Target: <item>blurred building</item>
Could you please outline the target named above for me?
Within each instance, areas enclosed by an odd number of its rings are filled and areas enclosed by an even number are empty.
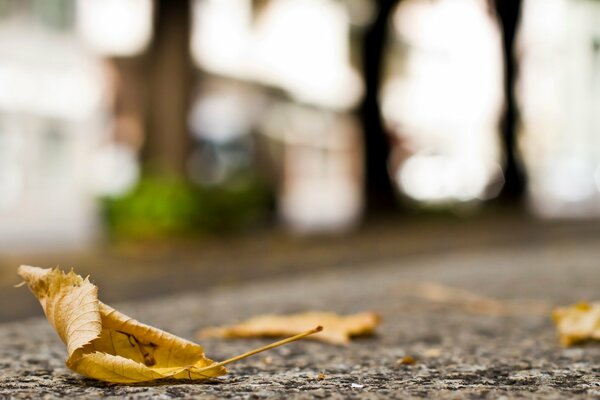
[[[0,249],[23,247],[33,248],[75,246],[87,243],[96,235],[99,224],[93,190],[88,179],[89,161],[102,140],[104,129],[109,120],[102,67],[99,60],[80,46],[73,34],[73,22],[70,3],[52,4],[38,2],[4,3],[0,14]]]
[[[145,0],[107,1],[2,1],[0,8],[0,249],[51,249],[83,247],[95,242],[103,231],[98,196],[120,195],[132,187],[140,172],[135,149],[125,140],[120,140],[116,133],[129,123],[116,107],[120,86],[106,61],[108,57],[136,55],[143,51],[151,38],[152,16],[152,2]]]

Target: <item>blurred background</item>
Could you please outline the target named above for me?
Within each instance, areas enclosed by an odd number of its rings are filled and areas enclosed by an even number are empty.
[[[93,273],[107,302],[248,281],[278,274],[300,273],[375,260],[499,244],[519,245],[551,237],[595,237],[600,231],[600,87],[600,0],[0,0],[0,284],[16,284],[15,269],[20,263],[77,268],[82,273]],[[34,302],[3,288],[0,301],[24,304],[1,312],[0,320],[27,316]]]

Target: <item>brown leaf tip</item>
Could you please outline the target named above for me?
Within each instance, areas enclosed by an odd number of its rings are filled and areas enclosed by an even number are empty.
[[[323,326],[320,325],[316,327],[315,330],[317,332],[321,332],[323,330]]]

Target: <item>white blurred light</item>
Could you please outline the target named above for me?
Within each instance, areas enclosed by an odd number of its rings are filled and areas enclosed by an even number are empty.
[[[387,123],[398,128],[398,133],[413,155],[397,167],[396,176],[401,189],[409,196],[422,201],[472,200],[483,196],[487,186],[500,175],[499,168],[498,122],[502,105],[502,57],[500,31],[487,10],[487,2],[480,0],[439,0],[434,2],[415,0],[402,1],[392,17],[400,44],[407,49],[403,70],[395,70],[383,85],[382,96],[382,110]]]
[[[595,179],[595,166],[590,164],[583,160],[572,158],[566,158],[562,160],[556,159],[552,164],[546,175],[542,176],[540,182],[545,192],[549,195],[565,202],[577,202],[593,196],[597,191]]]
[[[0,251],[14,251],[18,249],[30,251],[54,248],[74,248],[89,244],[98,232],[98,206],[89,189],[89,161],[99,137],[104,131],[107,114],[105,92],[105,78],[102,73],[100,63],[81,47],[69,31],[56,32],[36,23],[35,19],[24,18],[0,25],[0,221]]]
[[[246,99],[242,98],[239,93],[234,92],[209,93],[198,98],[192,108],[190,115],[190,125],[192,133],[200,139],[206,139],[221,144],[228,142],[250,133],[252,126],[253,118],[251,107],[248,106]]]
[[[257,22],[255,71],[258,77],[265,82],[280,85],[302,100],[336,108],[346,108],[355,104],[362,93],[361,80],[348,64],[349,56],[349,21],[342,4],[331,0],[280,0],[272,3]]]
[[[440,156],[416,155],[409,158],[397,172],[396,178],[402,189],[411,197],[417,200],[429,202],[438,202],[458,200],[466,201],[481,198],[486,188],[487,178],[486,171],[476,165],[471,165],[452,158]]]
[[[329,177],[319,178],[315,177],[311,179],[298,180],[281,199],[281,211],[288,223],[292,225],[293,229],[302,232],[327,231],[336,231],[346,228],[357,219],[357,210],[361,209],[361,199],[356,193],[356,181],[337,177]]]
[[[517,89],[521,121],[520,143],[528,173],[528,192],[534,212],[546,217],[586,217],[600,215],[600,197],[597,171],[600,164],[600,115],[597,111],[600,100],[600,3],[590,0],[526,0],[523,5],[522,20],[517,43],[521,59]]]
[[[334,232],[352,227],[358,220],[363,209],[362,163],[362,149],[356,120],[347,116],[337,115],[330,112],[292,105],[277,104],[270,111],[260,130],[284,147],[281,153],[283,178],[278,200],[279,213],[291,229],[302,233],[313,232]]]
[[[0,209],[5,209],[11,207],[19,200],[23,187],[23,179],[20,167],[13,163],[0,163]]]
[[[0,91],[0,110],[6,112],[31,114],[69,120],[82,120],[91,116],[101,108],[104,100],[104,91],[101,74],[91,63],[81,60],[61,65],[46,65],[45,68],[35,64],[24,63],[9,59],[4,61],[0,60]]]
[[[448,123],[455,125],[496,125],[501,104],[502,88],[502,58],[499,31],[485,10],[484,2],[477,0],[441,0],[434,2],[425,2],[418,0],[410,0],[401,3],[394,17],[395,25],[401,36],[414,49],[407,58],[406,75],[402,77],[400,86],[384,95],[384,105],[389,120],[401,119],[403,123],[425,126],[434,124],[442,126]]]
[[[354,107],[360,99],[363,89],[361,79],[349,64],[349,19],[344,5],[334,0],[281,0],[270,2],[253,22],[251,0],[194,0],[194,21],[192,39],[192,53],[199,66],[213,73],[254,80],[284,89],[300,101],[337,109]]]
[[[596,169],[594,173],[594,179],[596,186],[597,189],[600,193],[600,164]]]
[[[68,119],[75,119],[88,117],[101,108],[103,97],[103,91],[101,77],[91,71],[80,68],[73,67],[53,76],[47,76],[45,82],[40,82],[40,86],[43,85],[45,90],[36,94],[40,110],[43,114],[58,116]]]
[[[84,41],[96,51],[102,54],[114,56],[132,56],[140,53],[147,47],[152,35],[153,5],[152,0],[77,0],[77,28]]]
[[[123,195],[132,188],[138,180],[140,174],[139,165],[136,154],[131,148],[115,143],[111,143],[97,150],[92,157],[90,161],[90,180],[92,184],[94,193],[101,196],[117,197]]]
[[[247,77],[249,69],[248,65],[251,60],[250,51],[252,8],[251,0],[194,0],[193,5],[193,27],[191,41],[191,51],[196,62],[203,68],[211,72],[239,77]]]

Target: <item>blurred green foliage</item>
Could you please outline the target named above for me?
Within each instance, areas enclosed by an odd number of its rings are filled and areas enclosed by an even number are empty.
[[[112,234],[119,238],[148,238],[172,235],[183,235],[206,232],[228,232],[242,229],[256,223],[265,218],[272,203],[272,194],[267,185],[257,176],[245,173],[236,175],[226,183],[216,186],[200,187],[180,178],[156,176],[144,176],[133,190],[123,197],[119,198],[103,199],[106,217]]]

